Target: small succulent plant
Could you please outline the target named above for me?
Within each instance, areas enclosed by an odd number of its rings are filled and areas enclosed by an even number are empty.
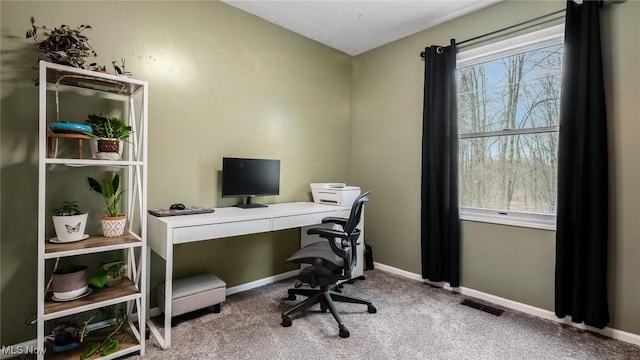
[[[72,201],[72,202],[65,201],[62,205],[56,208],[51,211],[51,214],[55,216],[71,216],[83,214],[84,213],[79,210],[77,203],[76,205],[76,201]]]

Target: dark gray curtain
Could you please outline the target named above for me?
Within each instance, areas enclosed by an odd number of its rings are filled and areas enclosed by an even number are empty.
[[[452,39],[449,47],[433,46],[425,48],[424,100],[422,145],[421,242],[422,277],[435,282],[449,282],[452,287],[459,287],[459,255],[460,251],[458,201],[458,177],[457,158],[458,154],[457,103],[455,74],[456,68],[456,41]]]
[[[568,0],[566,11],[565,46],[560,113],[560,128],[558,158],[558,197],[556,255],[555,312],[558,317],[572,316],[572,322],[580,322],[599,328],[605,327],[609,321],[607,298],[608,185],[607,138],[606,114],[602,68],[599,15],[599,1],[585,1],[580,5]]]

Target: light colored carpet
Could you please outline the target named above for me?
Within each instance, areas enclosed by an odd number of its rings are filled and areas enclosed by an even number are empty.
[[[172,332],[172,348],[162,351],[153,338],[147,341],[147,352],[143,359],[382,359],[618,359],[640,359],[640,347],[534,317],[508,309],[499,317],[459,304],[466,297],[378,270],[365,271],[366,279],[344,287],[343,292],[373,301],[378,310],[376,314],[368,314],[365,305],[337,304],[351,336],[345,339],[338,337],[338,327],[330,313],[320,313],[318,305],[310,311],[293,317],[293,326],[285,328],[280,325],[280,314],[302,298],[295,302],[286,300],[286,290],[294,284],[294,278],[227,297],[220,314],[201,312],[201,316],[181,322]]]

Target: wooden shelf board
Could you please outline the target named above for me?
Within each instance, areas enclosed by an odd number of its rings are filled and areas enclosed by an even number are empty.
[[[44,305],[44,315],[51,315],[83,306],[88,306],[132,295],[138,294],[139,292],[134,283],[130,279],[126,279],[120,284],[115,286],[107,287],[100,289],[94,289],[92,293],[85,297],[77,300],[62,302],[54,301],[51,299],[51,295],[47,295]]]
[[[70,351],[57,353],[53,352],[53,348],[47,348],[45,356],[46,359],[52,359],[56,360],[61,359],[79,359],[86,346],[90,343],[96,341],[102,341],[106,335],[113,331],[113,326],[111,326],[103,329],[92,331],[78,347]],[[117,352],[120,356],[139,350],[139,342],[127,322],[126,327],[126,333],[115,335],[111,338],[113,338],[121,341]],[[97,353],[86,359],[98,359],[103,358]]]
[[[120,244],[124,248],[131,244],[136,244],[141,246],[142,242],[133,235],[129,233],[125,233],[124,235],[117,237],[106,237],[99,235],[92,235],[86,239],[81,241],[59,244],[61,243],[52,243],[47,240],[45,246],[45,254],[48,254],[47,258],[51,258],[59,256],[65,256],[64,252],[76,252],[85,249],[90,249],[94,252],[99,251],[99,248],[104,247],[106,248],[119,247]]]

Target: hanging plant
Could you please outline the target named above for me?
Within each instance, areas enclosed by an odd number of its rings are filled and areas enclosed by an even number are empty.
[[[32,15],[30,19],[31,24],[31,28],[26,31],[26,38],[34,38],[36,50],[43,53],[39,59],[45,58],[54,63],[84,69],[97,70],[97,63],[91,63],[87,65],[87,58],[98,56],[88,42],[88,38],[82,34],[86,29],[91,29],[91,25],[81,25],[74,29],[67,25],[61,25],[58,28],[50,29],[45,26],[39,26],[35,24],[35,19]],[[43,40],[39,35],[44,36]]]

